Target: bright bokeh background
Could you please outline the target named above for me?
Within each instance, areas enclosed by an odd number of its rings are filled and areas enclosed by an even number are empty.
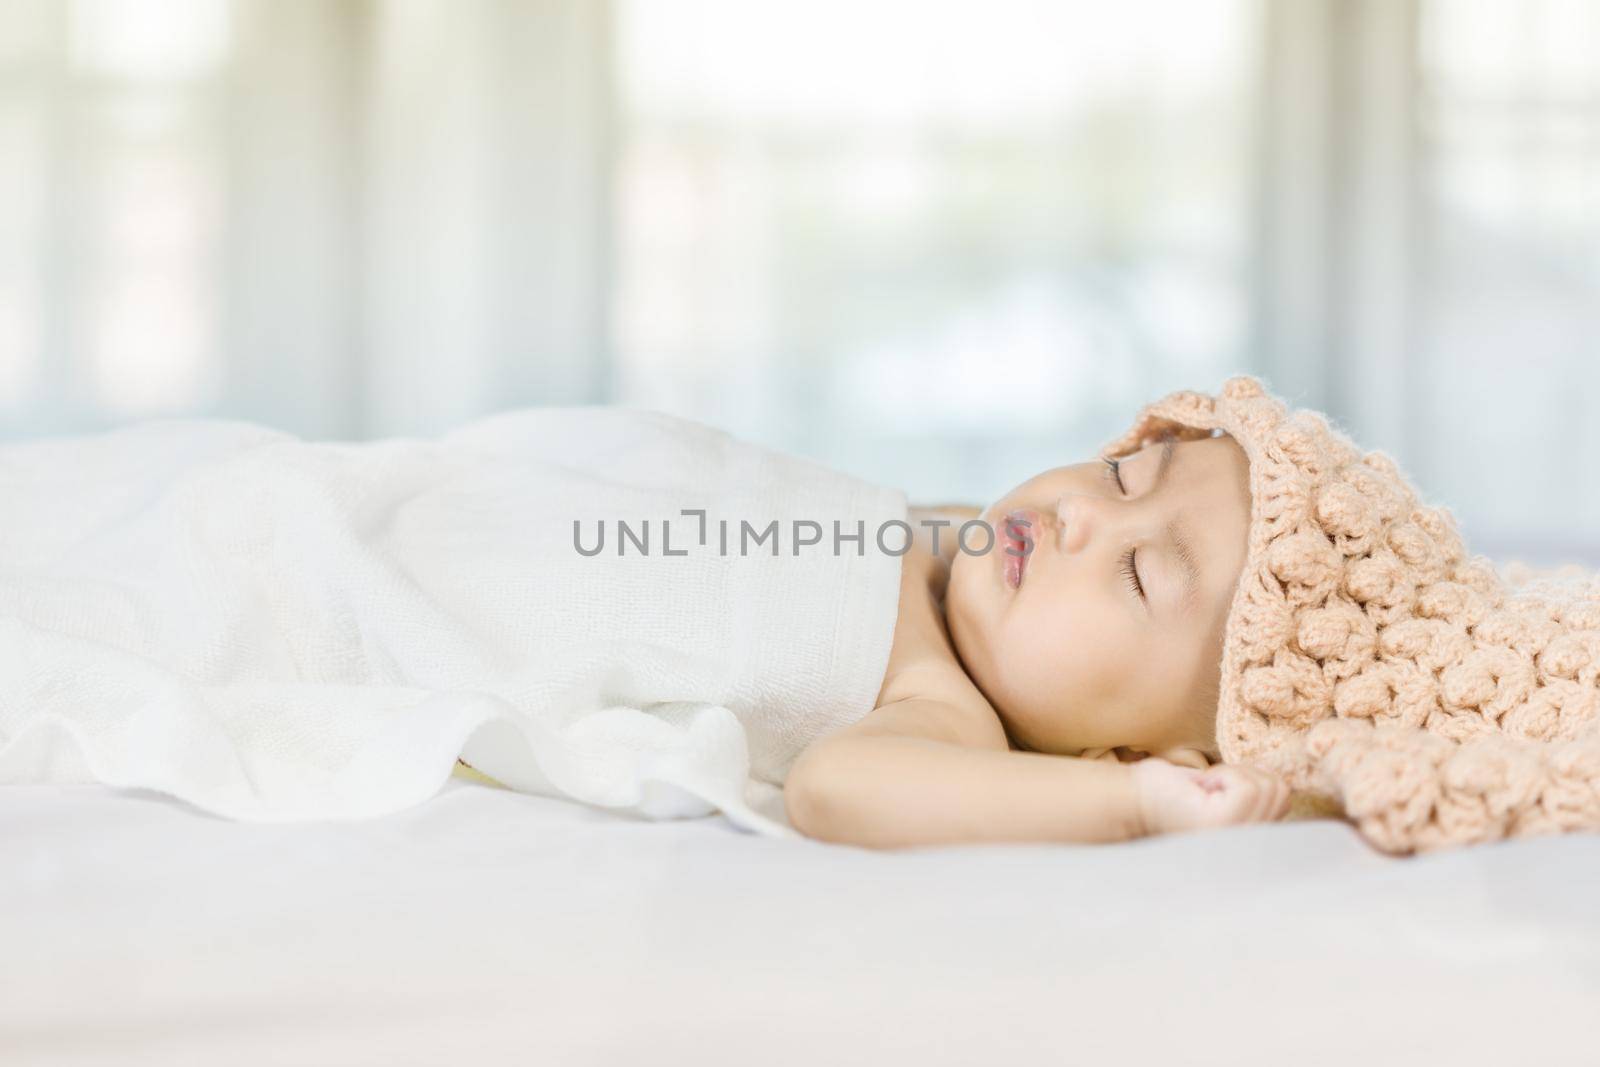
[[[84,431],[148,416],[215,413],[338,439],[432,433],[481,413],[527,404],[621,402],[671,410],[934,500],[986,501],[1040,468],[1086,457],[1152,395],[1252,370],[1297,401],[1326,409],[1366,444],[1391,450],[1433,497],[1453,506],[1479,549],[1543,560],[1600,557],[1600,425],[1589,413],[1600,392],[1600,4],[1581,0],[996,0],[982,5],[931,0],[8,0],[0,6],[0,437]]]

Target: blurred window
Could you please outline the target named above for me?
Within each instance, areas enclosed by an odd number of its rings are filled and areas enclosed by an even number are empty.
[[[8,0],[0,9],[0,409],[23,425],[190,410],[206,404],[218,382],[224,140],[220,112],[229,46],[228,0]]]
[[[1419,27],[1420,283],[1416,308],[1415,416],[1423,431],[1411,440],[1432,492],[1453,504],[1479,549],[1552,557],[1597,556],[1595,530],[1600,527],[1600,495],[1590,490],[1600,476],[1600,420],[1594,412],[1600,393],[1600,5],[1588,0],[1429,0],[1421,5]]]
[[[783,6],[731,0],[623,0],[619,14],[620,132],[617,277],[611,308],[619,399],[692,416],[922,495],[980,498],[1044,467],[1078,459],[1155,390],[1213,381],[1245,358],[1248,300],[1251,93],[1256,59],[1254,5],[1233,0],[1143,0],[1115,5],[1057,0],[822,2]]]
[[[1587,409],[1600,390],[1600,5],[1588,0],[1136,0],[1114,5],[1078,0],[812,0],[558,0],[517,6],[486,0],[5,0],[0,3],[0,437],[81,429],[146,415],[225,412],[314,433],[423,432],[500,405],[608,399],[668,409],[912,493],[980,503],[1044,467],[1085,458],[1154,394],[1252,369],[1400,456],[1430,497],[1448,502],[1482,552],[1599,559],[1600,497],[1583,491],[1600,465],[1600,422]],[[610,166],[610,197],[593,178]]]

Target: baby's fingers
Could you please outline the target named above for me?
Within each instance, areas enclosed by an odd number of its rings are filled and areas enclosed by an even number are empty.
[[[1206,771],[1194,781],[1199,790],[1203,825],[1222,826],[1249,821],[1251,809],[1257,800],[1248,778],[1235,767],[1223,766]]]
[[[1252,782],[1252,786],[1256,794],[1256,803],[1252,810],[1252,821],[1274,821],[1280,819],[1287,813],[1290,796],[1288,784],[1281,778],[1270,773],[1253,768],[1247,768],[1247,772]]]
[[[1280,779],[1252,768],[1222,765],[1207,772],[1205,787],[1210,789],[1214,815],[1220,825],[1265,821],[1280,818],[1287,808],[1287,787]]]
[[[1292,796],[1292,791],[1288,783],[1281,778],[1274,778],[1274,801],[1269,818],[1276,820],[1282,820],[1288,813]]]

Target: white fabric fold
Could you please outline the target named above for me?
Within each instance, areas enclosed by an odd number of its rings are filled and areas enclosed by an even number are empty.
[[[227,817],[265,820],[373,817],[421,802],[439,790],[459,757],[505,785],[664,818],[720,812],[756,832],[784,833],[778,786],[803,747],[871,710],[888,658],[898,600],[899,558],[882,550],[876,533],[906,513],[904,495],[661,413],[599,407],[526,409],[482,419],[437,439],[317,444],[249,424],[211,420],[159,420],[104,434],[0,446],[0,783],[94,780],[161,791]],[[759,533],[775,522],[777,534],[740,554],[741,523]],[[821,543],[801,546],[797,522],[821,526]],[[618,546],[619,519],[649,543]],[[580,553],[604,526],[607,541],[598,555]]]

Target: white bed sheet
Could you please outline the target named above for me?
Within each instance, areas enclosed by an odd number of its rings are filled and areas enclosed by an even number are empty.
[[[382,821],[291,826],[228,823],[155,796],[94,788],[0,788],[0,1064],[507,1063],[921,1064],[1060,1063],[1600,1063],[1600,836],[1531,840],[1404,861],[1380,857],[1339,822],[1290,823],[1107,847],[984,847],[889,854],[743,835],[719,819],[663,824],[456,782],[434,802]]]

